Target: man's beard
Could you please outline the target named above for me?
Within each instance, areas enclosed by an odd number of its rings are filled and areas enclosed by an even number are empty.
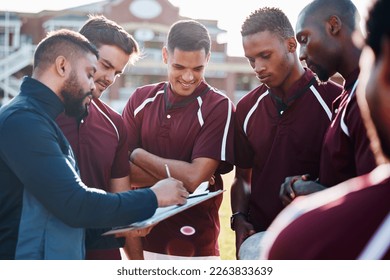
[[[327,71],[323,68],[318,66],[317,64],[315,68],[315,73],[320,81],[323,82],[327,82],[329,80],[330,76]]]
[[[92,91],[84,92],[78,82],[77,76],[75,73],[71,73],[70,77],[66,80],[62,89],[61,93],[64,99],[65,114],[71,117],[79,117],[85,113],[87,109],[87,105],[83,103],[86,97],[92,95]]]
[[[320,81],[324,83],[328,82],[330,77],[329,76],[327,73],[323,72],[319,72],[318,74],[317,72],[317,76]]]

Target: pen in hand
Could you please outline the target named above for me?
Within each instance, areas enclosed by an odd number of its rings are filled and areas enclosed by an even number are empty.
[[[165,167],[167,178],[171,178],[171,176],[169,168],[167,164],[165,164]],[[187,195],[185,197],[187,200],[188,196],[188,192]],[[183,205],[181,204],[180,204],[178,205]]]
[[[165,164],[165,168],[167,177],[170,178],[171,178],[171,176],[169,168],[167,164]]]

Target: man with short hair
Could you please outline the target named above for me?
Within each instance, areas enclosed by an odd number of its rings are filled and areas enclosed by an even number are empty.
[[[319,189],[330,187],[351,178],[368,173],[376,167],[375,161],[357,103],[355,94],[358,83],[359,67],[359,60],[361,52],[361,46],[355,44],[354,40],[363,39],[359,24],[360,18],[358,11],[353,3],[349,0],[315,0],[309,4],[300,12],[296,27],[296,37],[301,46],[300,59],[306,61],[307,66],[315,72],[322,81],[326,82],[332,76],[338,72],[344,79],[344,90],[332,106],[332,122],[325,135],[321,155],[321,160],[319,176],[313,174],[308,170],[303,173],[311,176],[290,176],[281,187],[281,197],[286,205],[298,195],[307,194]]]
[[[99,98],[115,81],[118,76],[122,74],[127,65],[136,61],[139,57],[140,50],[138,44],[131,35],[115,22],[101,15],[92,15],[79,31],[96,46],[99,52],[99,57],[95,76],[95,88],[90,106],[84,115],[71,118],[62,113],[56,120],[70,143],[75,154],[80,170],[81,179],[85,184],[111,192],[125,191],[130,189],[130,181],[128,163],[128,139],[121,115],[106,104]],[[102,250],[87,250],[86,259],[121,259],[120,249]],[[125,246],[128,258],[137,258],[130,249],[130,239],[128,239]]]
[[[380,165],[368,174],[347,181],[319,193],[297,198],[276,218],[274,222],[266,232],[260,246],[262,250],[262,258],[271,259],[301,259],[305,260],[314,259],[350,260],[355,259],[390,259],[390,167],[389,163],[390,153],[390,82],[389,78],[390,74],[390,18],[388,14],[390,7],[390,2],[386,0],[376,0],[369,12],[369,16],[366,24],[367,36],[366,41],[367,45],[364,50],[360,62],[361,72],[359,78],[359,87],[357,93],[357,99],[367,131],[378,162],[383,162],[383,158],[388,162]]]
[[[96,228],[95,237],[99,237],[104,229],[128,224],[148,218],[153,215],[157,207],[185,203],[188,193],[179,181],[171,179],[159,182],[153,188],[112,194],[105,191],[87,187],[80,179],[75,157],[67,140],[54,120],[63,110],[71,116],[76,117],[84,113],[91,100],[92,93],[95,88],[94,77],[97,67],[98,50],[82,35],[68,30],[60,30],[50,34],[38,44],[34,55],[33,72],[32,77],[25,77],[21,86],[21,92],[9,103],[0,108],[0,259],[85,259],[85,228]],[[124,245],[118,240],[105,238],[107,247]]]
[[[279,198],[280,187],[285,177],[294,174],[298,171],[309,170],[314,174],[318,174],[321,146],[325,132],[330,123],[331,115],[330,107],[333,101],[341,93],[341,88],[333,83],[321,84],[316,78],[312,71],[303,67],[297,56],[297,43],[294,36],[294,31],[287,17],[280,9],[264,7],[255,11],[244,21],[241,31],[245,55],[259,80],[262,84],[247,94],[238,102],[236,112],[235,162],[236,166],[236,176],[231,189],[231,206],[233,214],[231,218],[231,227],[236,233],[236,253],[238,254],[242,243],[248,236],[265,230],[276,216],[284,207]]]
[[[227,96],[205,82],[204,73],[210,58],[211,42],[210,35],[203,24],[192,20],[182,20],[173,24],[168,32],[167,45],[162,48],[163,61],[168,66],[168,81],[140,87],[131,96],[123,112],[123,116],[129,133],[130,143],[131,177],[134,184],[141,187],[148,186],[167,176],[165,164],[169,167],[171,176],[182,181],[189,192],[193,192],[202,182],[210,180],[209,190],[214,191],[224,189],[221,175],[232,170],[233,154],[233,120],[234,106]],[[144,239],[144,251],[145,259],[219,259],[218,237],[220,228],[218,211],[222,200],[222,194],[195,206],[156,225]]]

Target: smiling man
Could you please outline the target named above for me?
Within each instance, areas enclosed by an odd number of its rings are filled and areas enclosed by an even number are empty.
[[[129,33],[116,23],[102,16],[90,16],[89,20],[85,23],[79,32],[89,39],[99,50],[99,58],[95,75],[95,89],[93,93],[93,98],[87,112],[70,118],[64,114],[60,115],[56,120],[62,130],[69,141],[76,156],[80,171],[81,178],[87,185],[113,192],[125,191],[130,189],[130,184],[128,164],[127,135],[121,115],[99,99],[104,91],[115,82],[116,78],[122,73],[127,65],[138,59],[139,55],[139,48],[137,43]],[[112,250],[99,250],[87,251],[87,259],[121,259],[119,249]]]
[[[299,170],[319,174],[319,158],[323,136],[330,123],[331,115],[330,107],[333,101],[341,92],[341,88],[333,83],[321,84],[310,70],[303,67],[298,59],[296,42],[293,29],[286,15],[280,10],[276,8],[263,8],[255,11],[246,19],[242,26],[241,34],[245,55],[259,80],[261,84],[242,98],[237,105],[236,116],[235,153],[236,175],[231,191],[231,205],[233,214],[231,220],[231,228],[236,231],[236,249],[238,253],[241,244],[248,236],[265,230],[276,216],[284,207],[279,197],[279,190],[286,176],[294,175]]]
[[[205,70],[210,57],[211,40],[207,29],[200,23],[188,20],[175,23],[169,31],[167,44],[162,50],[163,60],[168,70],[168,81],[141,87],[134,92],[124,110],[123,115],[129,134],[132,183],[142,187],[149,186],[158,180],[167,177],[165,163],[169,166],[171,176],[182,181],[189,192],[193,192],[201,182],[211,180],[209,191],[223,189],[221,174],[228,172],[232,169],[233,155],[233,104],[225,95],[206,83],[204,76]],[[218,213],[222,198],[218,196],[160,223],[151,230],[144,240],[145,259],[184,258],[194,257],[198,259],[219,258],[218,237],[220,227]]]
[[[111,237],[107,237],[104,242],[100,243],[102,233],[108,228],[128,224],[146,219],[153,215],[157,207],[161,207],[185,203],[188,193],[180,182],[171,178],[160,182],[151,188],[113,194],[86,186],[80,179],[76,160],[69,143],[54,120],[64,109],[78,114],[84,110],[95,87],[94,78],[97,67],[98,51],[86,38],[77,32],[66,30],[61,30],[51,33],[39,43],[35,51],[32,77],[25,77],[21,86],[20,94],[0,109],[0,259],[85,259],[85,228],[96,228],[95,234],[89,235],[88,240],[98,247],[113,248],[124,244]]]

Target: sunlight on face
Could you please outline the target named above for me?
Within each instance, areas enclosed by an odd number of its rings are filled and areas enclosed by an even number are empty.
[[[192,94],[204,78],[205,69],[209,60],[210,54],[206,55],[205,51],[204,49],[196,51],[183,51],[179,49],[175,49],[173,53],[170,53],[165,47],[163,50],[163,61],[167,64],[168,68],[168,79],[170,83],[171,88],[174,93],[180,96],[188,96]]]

